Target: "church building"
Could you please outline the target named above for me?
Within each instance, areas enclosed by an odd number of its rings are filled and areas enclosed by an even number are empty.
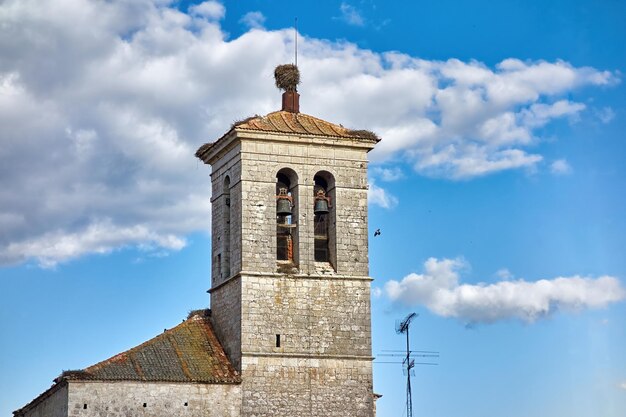
[[[282,110],[234,123],[222,137],[197,149],[196,156],[211,167],[212,235],[210,309],[195,311],[181,324],[136,347],[83,370],[67,371],[55,379],[53,386],[13,414],[17,417],[181,416],[206,417],[371,417],[375,416],[372,373],[370,283],[368,264],[367,183],[367,154],[380,139],[368,131],[352,130],[299,112],[298,71],[292,64],[276,68],[276,85],[283,89]]]

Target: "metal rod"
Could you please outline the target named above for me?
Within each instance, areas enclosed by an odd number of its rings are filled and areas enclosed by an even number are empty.
[[[297,51],[298,43],[298,39],[297,20],[298,20],[296,16],[295,18],[295,27],[294,25],[295,31],[295,65],[297,68],[298,62],[298,55]]]
[[[404,364],[404,362],[397,362],[377,361],[372,362],[375,364]],[[439,365],[436,363],[429,363],[417,362],[412,363],[415,365]]]

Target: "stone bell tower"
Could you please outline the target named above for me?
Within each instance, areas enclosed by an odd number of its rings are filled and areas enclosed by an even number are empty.
[[[277,67],[276,83],[283,91],[282,110],[238,122],[217,141],[203,145],[195,155],[212,166],[212,270],[210,295],[213,324],[224,349],[242,378],[241,416],[305,417],[357,416],[371,417],[373,413],[370,293],[368,261],[367,196],[367,154],[379,139],[371,132],[351,130],[299,112],[298,73],[294,65]]]

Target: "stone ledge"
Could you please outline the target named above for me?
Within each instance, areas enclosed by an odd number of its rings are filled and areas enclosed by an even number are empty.
[[[282,357],[291,358],[314,359],[344,360],[356,360],[373,361],[375,358],[372,356],[348,355],[330,355],[310,353],[311,354],[301,353],[303,354],[291,353],[285,353],[263,352],[242,352],[241,355],[243,356],[262,357]]]
[[[375,280],[368,276],[358,276],[336,275],[320,275],[300,274],[288,275],[290,274],[254,272],[244,271],[234,275],[217,285],[206,291],[211,294],[214,291],[243,276],[251,276],[271,278],[290,278],[296,280],[333,280],[356,281],[366,281],[371,282]]]

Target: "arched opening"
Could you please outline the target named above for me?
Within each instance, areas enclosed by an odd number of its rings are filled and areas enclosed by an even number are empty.
[[[336,219],[335,186],[334,176],[326,171],[320,171],[314,177],[313,201],[314,203],[314,260],[317,262],[326,262],[335,267],[336,263],[335,238],[336,233],[335,229]]]
[[[295,172],[288,168],[283,168],[276,174],[276,239],[277,249],[276,253],[277,261],[287,263],[297,264],[298,254],[297,212],[297,176]]]

